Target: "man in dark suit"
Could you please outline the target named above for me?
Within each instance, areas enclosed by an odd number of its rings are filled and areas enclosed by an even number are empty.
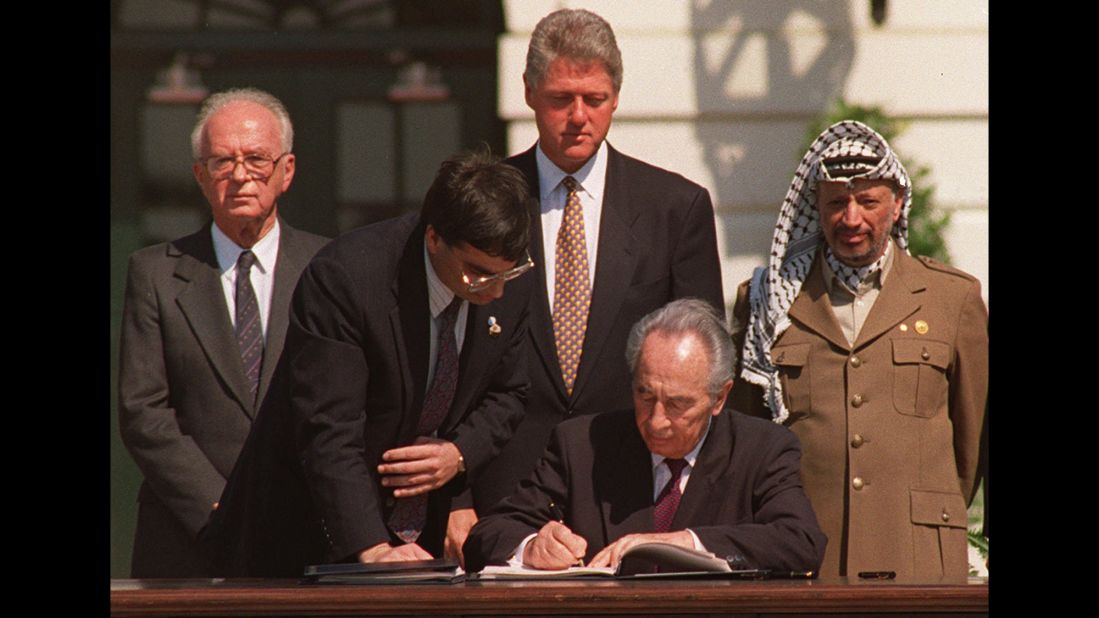
[[[528,383],[522,355],[533,278],[519,276],[529,270],[529,190],[520,172],[486,155],[470,155],[445,161],[425,197],[422,211],[351,231],[319,252],[303,274],[291,305],[291,322],[279,383],[285,393],[261,412],[211,525],[211,547],[223,552],[227,575],[299,576],[305,563],[408,560],[458,555],[474,516],[467,481],[476,477],[511,434],[523,408]]]
[[[327,239],[294,229],[278,218],[277,201],[294,179],[293,129],[284,106],[268,93],[246,88],[215,94],[204,103],[192,135],[193,173],[211,207],[214,223],[185,238],[139,250],[130,257],[122,325],[119,410],[122,439],[145,477],[139,493],[139,510],[132,564],[133,577],[195,577],[211,575],[211,567],[198,549],[196,538],[219,497],[269,385],[283,347],[291,294],[303,268]]]
[[[498,505],[473,528],[465,546],[467,569],[478,570],[490,563],[519,562],[533,569],[560,569],[584,560],[591,566],[616,566],[627,550],[645,542],[661,542],[712,552],[728,560],[734,567],[816,571],[823,557],[826,540],[819,528],[799,477],[800,447],[790,430],[722,408],[731,387],[735,353],[722,317],[709,304],[698,299],[680,299],[648,315],[633,327],[625,351],[632,374],[634,409],[572,419],[557,426],[543,460],[517,492]]]
[[[713,209],[707,190],[681,176],[621,154],[605,141],[617,103],[622,79],[622,60],[610,24],[586,10],[559,10],[542,19],[532,33],[524,76],[526,101],[535,114],[540,139],[533,148],[508,160],[525,175],[537,202],[532,202],[532,254],[536,267],[536,290],[532,299],[530,339],[524,344],[532,384],[526,413],[512,440],[473,488],[477,510],[482,513],[508,494],[530,473],[556,424],[569,417],[630,407],[629,376],[621,355],[631,324],[674,298],[700,297],[725,313]]]

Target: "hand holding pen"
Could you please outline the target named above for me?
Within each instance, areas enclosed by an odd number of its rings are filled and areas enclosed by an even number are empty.
[[[587,540],[573,532],[563,523],[564,517],[559,506],[551,501],[549,508],[553,519],[545,524],[534,538],[527,545],[524,551],[523,562],[528,567],[540,569],[563,569],[572,566],[584,566],[583,558],[587,550]]]

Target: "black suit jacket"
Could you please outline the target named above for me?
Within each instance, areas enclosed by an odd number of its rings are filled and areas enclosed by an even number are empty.
[[[641,317],[677,298],[698,297],[710,302],[724,315],[720,262],[717,249],[714,213],[709,194],[704,188],[678,175],[624,155],[608,146],[609,151],[591,304],[580,363],[572,396],[567,396],[556,351],[546,285],[535,147],[507,160],[525,175],[533,195],[531,218],[531,253],[536,266],[536,285],[531,301],[531,333],[524,347],[530,374],[531,387],[527,411],[513,438],[473,488],[477,510],[482,513],[514,490],[518,482],[529,474],[545,447],[553,427],[566,417],[632,407],[629,374],[624,355],[629,330]]]
[[[282,390],[260,414],[214,519],[209,537],[229,575],[300,576],[303,564],[351,559],[362,549],[387,541],[398,542],[385,525],[393,503],[390,490],[381,487],[376,469],[384,451],[413,442],[427,384],[430,317],[424,258],[424,227],[414,214],[350,231],[319,252],[304,273],[293,300],[284,361],[277,379]],[[446,520],[452,506],[471,506],[466,486],[467,478],[476,476],[510,436],[523,408],[527,386],[521,344],[525,337],[532,276],[510,281],[502,298],[483,306],[470,305],[460,361],[459,384],[451,408],[437,435],[458,445],[468,471],[430,495],[428,526],[418,542],[427,550],[441,556]],[[503,332],[493,337],[488,330],[488,317],[495,317]]]
[[[219,496],[252,424],[256,411],[227,309],[209,224],[190,236],[141,249],[130,256],[121,330],[119,398],[120,431],[124,442],[145,477],[139,493],[139,511],[132,567],[134,577],[197,577],[211,574],[194,541]],[[306,263],[329,239],[296,230],[280,220],[279,247],[257,401],[263,401],[284,345],[291,293]]]
[[[827,543],[800,483],[800,448],[796,437],[785,427],[728,410],[714,418],[672,523],[672,531],[690,528],[708,550],[744,568],[766,568],[782,570],[818,570]],[[606,546],[626,534],[653,532],[653,488],[651,456],[636,428],[632,410],[567,420],[555,429],[544,458],[518,492],[498,505],[473,528],[464,547],[467,570],[478,571],[486,564],[505,563],[525,537],[536,532],[554,516],[548,506],[553,502],[561,508],[565,524],[588,542],[585,563]]]

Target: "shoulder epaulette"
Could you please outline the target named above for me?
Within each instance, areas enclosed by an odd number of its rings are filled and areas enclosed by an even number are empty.
[[[931,257],[921,255],[916,257],[924,266],[932,270],[956,276],[969,280],[976,280],[976,278],[968,273],[959,269],[939,261]]]

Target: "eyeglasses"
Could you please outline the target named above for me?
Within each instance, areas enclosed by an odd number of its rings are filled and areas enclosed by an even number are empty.
[[[264,182],[268,180],[273,173],[276,165],[289,152],[285,152],[273,159],[257,154],[250,154],[233,157],[207,157],[200,159],[207,171],[213,179],[220,180],[230,177],[234,172],[238,164],[243,164],[246,174],[253,180]]]
[[[516,278],[530,270],[534,267],[534,263],[528,252],[526,263],[520,265],[508,270],[493,275],[476,277],[472,278],[462,270],[462,280],[467,286],[468,293],[474,294],[484,290],[499,282],[506,282]]]

